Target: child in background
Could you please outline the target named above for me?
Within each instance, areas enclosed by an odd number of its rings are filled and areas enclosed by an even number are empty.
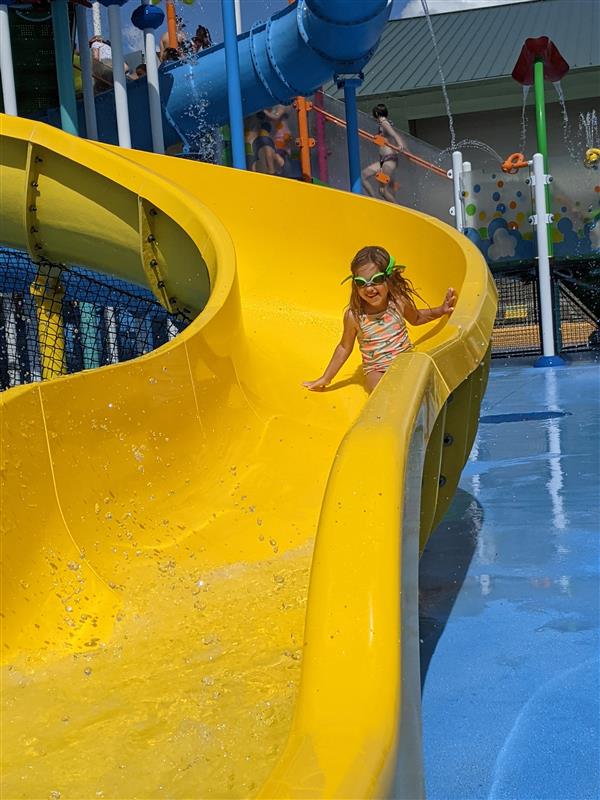
[[[397,132],[388,117],[389,112],[385,104],[378,104],[371,111],[378,124],[378,132],[384,142],[379,149],[379,161],[371,164],[362,171],[362,186],[370,196],[375,197],[376,195],[371,185],[370,179],[375,177],[379,185],[378,190],[380,196],[389,202],[395,202],[395,196],[393,188],[392,177],[398,164],[399,154],[390,144],[402,150],[406,147],[403,139]]]
[[[311,390],[322,390],[330,383],[351,354],[357,337],[362,357],[366,388],[369,392],[373,390],[398,354],[412,349],[405,321],[413,325],[420,325],[453,313],[457,298],[456,290],[449,288],[441,306],[433,308],[417,308],[414,299],[417,295],[410,281],[400,275],[404,267],[395,264],[395,260],[384,248],[377,246],[366,246],[357,253],[351,263],[351,274],[343,281],[352,280],[350,303],[344,315],[342,337],[334,352],[332,357],[322,376],[316,380],[304,382],[304,386]]]

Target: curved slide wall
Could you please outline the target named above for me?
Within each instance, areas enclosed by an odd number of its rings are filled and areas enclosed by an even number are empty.
[[[359,3],[340,0],[300,0],[263,23],[257,24],[238,38],[241,89],[245,116],[278,103],[290,103],[297,95],[309,95],[337,74],[354,74],[360,72],[376,47],[391,10],[392,0],[363,0]],[[220,44],[201,54],[194,63],[178,63],[161,70],[161,97],[164,113],[163,123],[166,146],[197,135],[199,126],[222,124],[228,120],[227,89],[224,46]],[[146,80],[127,84],[133,148],[151,150],[150,127],[136,123],[149,118]],[[107,92],[97,97],[99,138],[117,144],[116,123],[113,92]]]
[[[448,505],[475,435],[496,301],[494,285],[479,251],[449,227],[419,213],[341,192],[239,171],[93,144],[26,120],[1,117],[1,242],[58,260],[80,263],[152,287],[141,242],[149,218],[156,236],[167,293],[202,313],[172,342],[137,360],[8,390],[0,396],[3,485],[3,654],[5,678],[3,793],[7,796],[131,796],[172,797],[419,797],[422,793],[417,601],[418,551]],[[454,317],[411,331],[416,350],[399,358],[367,403],[356,353],[327,393],[308,393],[299,384],[320,372],[337,340],[348,288],[338,285],[355,250],[377,241],[408,265],[407,273],[428,302],[437,303],[450,283],[460,296]],[[35,207],[35,235],[28,216]]]

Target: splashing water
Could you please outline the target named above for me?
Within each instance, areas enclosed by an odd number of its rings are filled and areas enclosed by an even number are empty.
[[[523,85],[523,98],[521,116],[521,128],[519,144],[519,152],[524,154],[525,152],[527,133],[528,122],[526,112],[526,105],[530,87],[527,85]]]
[[[445,78],[442,66],[437,42],[428,7],[427,0],[421,0],[422,5],[426,19],[433,45],[438,69],[440,75],[442,91],[449,123],[450,137],[451,137],[450,148],[456,150],[456,137],[453,119],[450,106],[449,97],[447,91]]]
[[[561,109],[563,120],[563,136],[567,150],[571,158],[579,163],[580,159],[580,153],[578,153],[577,147],[573,145],[568,114],[565,101],[564,94],[560,81],[552,83],[557,93]]]
[[[594,109],[585,113],[580,113],[579,118],[579,130],[584,142],[585,150],[595,147],[600,147],[600,137],[598,124],[597,111]]]
[[[497,163],[501,164],[503,160],[502,156],[493,148],[485,143],[474,139],[463,139],[454,145],[443,150],[439,154],[436,159],[436,161],[440,161],[454,150],[471,149],[479,150],[484,152],[491,156]]]

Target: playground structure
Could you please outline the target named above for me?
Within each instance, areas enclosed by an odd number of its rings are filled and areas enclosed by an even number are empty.
[[[27,306],[34,311],[26,349],[29,382],[1,394],[3,459],[4,611],[3,653],[9,685],[3,723],[12,730],[5,756],[3,793],[123,796],[168,790],[180,796],[222,794],[268,797],[422,795],[423,785],[419,714],[417,567],[419,551],[451,500],[474,437],[489,364],[489,339],[495,311],[495,290],[484,261],[464,237],[425,215],[323,188],[81,139],[30,119],[1,118],[2,243],[16,275],[29,263],[15,306],[2,302],[3,323],[17,342]],[[366,407],[357,358],[350,360],[332,393],[310,394],[299,387],[332,345],[347,290],[339,286],[339,267],[366,241],[380,241],[405,260],[422,296],[432,304],[451,282],[460,298],[453,318],[413,331],[415,351],[397,362]],[[371,2],[375,23],[359,20],[325,36],[337,59],[357,56],[356,68],[376,42],[390,4]],[[128,324],[136,356],[151,339],[113,304],[118,293],[161,309],[148,322],[156,349],[129,361],[122,351]],[[321,263],[316,280],[307,280],[304,249],[289,247],[298,233],[332,212],[345,241],[313,232]],[[23,708],[32,706],[49,757],[21,778],[33,721]],[[294,8],[244,39],[249,50],[271,31],[286,30],[299,19]],[[189,67],[172,67],[172,102],[186,110],[178,82]],[[377,443],[378,471],[362,472],[363,449]],[[298,72],[297,51],[278,50],[288,67]],[[23,366],[12,352],[9,373],[15,384]],[[68,369],[76,351],[83,371],[53,379]],[[294,207],[296,214],[273,220],[273,209]],[[61,115],[76,121],[63,93]],[[310,35],[324,36],[313,20]],[[316,1],[297,8],[320,10]],[[88,286],[72,295],[77,280]],[[75,743],[75,759],[64,756]]]
[[[151,293],[162,314],[154,353],[105,367],[99,341],[110,343],[111,320],[101,322],[90,299],[80,299],[70,337],[81,350],[82,373],[13,389],[0,398],[7,470],[7,609],[5,654],[17,687],[25,674],[31,688],[16,701],[9,723],[23,740],[31,733],[22,710],[34,701],[53,741],[51,776],[65,791],[145,792],[150,772],[184,797],[227,788],[236,797],[421,795],[416,564],[420,549],[448,506],[474,437],[488,365],[496,293],[484,262],[465,237],[420,214],[322,188],[76,139],[38,123],[2,118],[3,244],[27,252],[37,269],[28,297],[36,313],[39,378],[64,373],[73,345],[64,332],[62,280],[72,278],[74,263]],[[408,263],[420,292],[431,303],[451,282],[461,298],[452,319],[413,332],[416,352],[398,362],[366,406],[353,359],[340,378],[339,392],[308,396],[297,387],[335,342],[346,291],[337,288],[339,264],[367,241],[382,241]],[[412,195],[412,205],[436,202],[445,218],[454,187],[433,149],[407,136],[411,146],[401,153],[397,199]],[[218,75],[221,106],[209,104],[212,121],[225,121],[224,47],[190,65],[173,65],[160,77],[168,88],[165,144],[188,132],[186,75]],[[299,76],[298,52],[288,49],[296,11],[289,9],[241,38],[242,76],[262,61],[270,33],[279,31],[283,62]],[[316,177],[326,155],[327,182],[356,186],[357,151],[347,165],[340,146],[321,148],[307,127],[303,139]],[[85,694],[80,732],[86,772],[61,757],[73,734],[55,725],[56,708],[71,708]],[[345,115],[330,97],[304,108],[331,138],[347,136]],[[112,92],[97,98],[99,135],[116,144],[120,134]],[[364,58],[378,37],[372,21],[331,55]],[[319,251],[319,272],[308,281],[306,253],[289,245],[307,229]],[[359,166],[380,146],[371,121],[362,119],[357,140]],[[147,87],[142,80],[125,91],[133,118],[148,119]],[[242,85],[253,111],[272,102],[262,81]],[[313,220],[333,216],[344,237],[343,256],[337,238],[314,232]],[[312,92],[331,74],[320,59],[303,90]],[[22,755],[10,752],[6,792],[19,780]],[[110,746],[119,748],[131,770],[105,768]],[[83,732],[97,712],[100,718],[102,748]],[[376,446],[380,463],[372,474],[363,471],[364,451]],[[28,778],[30,793],[51,791],[46,774]],[[131,130],[133,145],[150,142],[148,126]],[[150,683],[143,702],[148,712],[137,711],[142,679]],[[382,25],[386,4],[373,3],[374,17]],[[467,220],[465,171],[458,178]],[[117,686],[121,711],[106,701]],[[41,531],[35,550],[23,537]],[[277,214],[280,208],[295,208],[294,219]],[[38,695],[47,680],[56,696]],[[252,197],[242,210],[232,201]]]
[[[272,231],[272,253],[256,258],[255,233],[273,206],[295,202],[299,214],[332,207],[330,190],[183,161],[166,162],[158,155],[118,151],[72,138],[39,124],[3,118],[4,206],[2,241],[22,248],[31,236],[22,216],[35,163],[39,238],[52,262],[83,262],[133,281],[154,288],[139,251],[147,219],[160,246],[162,272],[170,294],[200,317],[172,341],[141,359],[11,390],[2,397],[6,495],[15,498],[5,510],[7,562],[13,566],[5,581],[7,658],[17,672],[40,658],[59,669],[66,653],[79,654],[92,680],[122,621],[150,620],[153,642],[167,641],[174,614],[148,608],[139,591],[159,602],[152,584],[161,592],[181,582],[186,591],[175,598],[178,616],[207,636],[225,637],[227,628],[260,641],[265,619],[259,609],[254,619],[243,602],[236,620],[234,597],[245,597],[245,571],[255,563],[272,582],[304,545],[303,565],[310,563],[310,542],[317,531],[304,639],[301,616],[282,622],[267,663],[281,664],[285,640],[302,652],[302,676],[288,746],[263,790],[263,796],[292,796],[310,786],[317,793],[346,796],[349,784],[362,796],[376,795],[397,781],[411,795],[420,792],[416,602],[416,566],[419,548],[449,502],[475,431],[494,309],[494,289],[482,259],[457,233],[416,213],[378,204],[365,205],[363,224],[356,225],[356,199],[345,193],[335,195],[336,216],[347,233],[350,252],[370,235],[429,267],[419,271],[418,284],[427,299],[452,280],[461,298],[451,324],[429,326],[416,340],[416,352],[397,365],[383,388],[362,411],[364,392],[354,377],[355,360],[341,377],[349,386],[341,393],[307,396],[297,386],[330,345],[345,290],[315,294],[313,285],[302,280],[305,259],[286,250],[298,220],[288,220]],[[195,585],[221,585],[226,574],[229,616],[205,630],[193,606]],[[266,692],[278,709],[277,734],[285,739],[294,699],[269,672],[250,697],[247,723]],[[218,660],[202,669],[204,645],[191,644],[186,654],[210,680],[232,692],[236,682]],[[338,244],[326,236],[319,243],[327,269],[318,278],[336,284]],[[369,476],[357,470],[365,448],[377,438],[381,469]],[[241,214],[231,204],[231,195],[251,190],[261,182],[253,212]],[[27,561],[17,556],[34,521],[43,541]],[[251,759],[260,786],[283,743],[277,740],[270,759]],[[140,642],[129,668],[135,672],[149,655]],[[105,761],[92,752],[85,770],[95,776]],[[150,698],[167,677],[159,668],[150,685]],[[123,773],[109,776],[113,792],[122,790]],[[265,282],[263,270],[278,267],[279,279]],[[198,764],[189,775],[196,789],[203,772]],[[71,765],[52,772],[65,785]],[[444,252],[448,270],[442,278],[436,266]],[[68,685],[55,686],[69,706]],[[121,719],[122,736],[132,729]],[[427,227],[427,246],[418,233]]]

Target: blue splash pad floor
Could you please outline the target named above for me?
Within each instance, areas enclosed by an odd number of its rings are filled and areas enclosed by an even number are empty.
[[[600,795],[599,625],[600,573],[600,367],[592,361],[576,361],[563,368],[534,369],[531,365],[493,364],[476,441],[449,513],[431,538],[420,562],[420,604],[423,728],[427,800],[596,800]]]

